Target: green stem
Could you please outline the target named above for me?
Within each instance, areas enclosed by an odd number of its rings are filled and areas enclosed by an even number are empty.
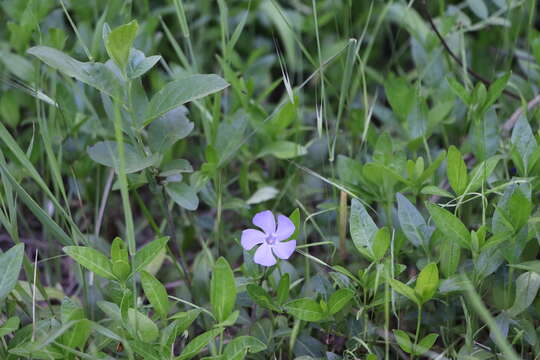
[[[415,356],[415,354],[419,338],[420,333],[420,329],[422,317],[422,306],[420,305],[419,304],[418,309],[417,324],[416,328],[415,337],[414,343],[413,352],[411,355],[411,360],[414,360]]]

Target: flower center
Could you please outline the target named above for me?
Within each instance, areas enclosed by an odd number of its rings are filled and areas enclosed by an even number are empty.
[[[268,235],[267,234],[266,240],[267,244],[272,245],[276,243],[277,237],[276,233],[272,233]]]

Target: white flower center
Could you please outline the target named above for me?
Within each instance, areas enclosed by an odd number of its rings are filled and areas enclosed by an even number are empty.
[[[277,237],[276,233],[272,233],[268,235],[267,235],[266,239],[266,243],[269,245],[274,245],[276,243],[277,239]]]

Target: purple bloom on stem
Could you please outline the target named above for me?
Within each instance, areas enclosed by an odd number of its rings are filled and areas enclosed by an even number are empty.
[[[251,229],[243,230],[241,238],[241,244],[244,249],[248,251],[257,245],[261,244],[255,253],[254,258],[255,263],[265,266],[271,266],[276,264],[276,256],[282,259],[288,259],[292,254],[296,247],[296,240],[284,242],[295,232],[295,226],[289,218],[280,214],[277,219],[277,227],[275,218],[273,214],[270,210],[266,210],[255,215],[252,220],[253,224],[263,230]]]

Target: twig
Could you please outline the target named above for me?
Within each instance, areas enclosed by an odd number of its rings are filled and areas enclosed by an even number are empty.
[[[507,134],[511,131],[513,127],[523,112],[523,106],[520,106],[504,124],[503,127],[503,132]],[[537,95],[537,96],[527,103],[527,111],[530,112],[536,107],[540,105],[540,95]]]
[[[445,50],[454,61],[462,67],[463,67],[463,63],[461,61],[453,52],[435,25],[431,16],[428,10],[425,0],[420,1],[420,10],[427,19],[431,27],[437,36],[443,46]],[[491,85],[491,81],[485,78],[468,67],[466,67],[467,73],[483,83],[488,87]],[[504,94],[516,100],[520,100],[520,97],[516,94],[508,90],[503,90]]]

